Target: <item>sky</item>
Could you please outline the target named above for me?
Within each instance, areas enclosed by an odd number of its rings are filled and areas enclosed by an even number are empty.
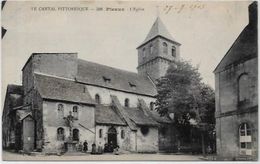
[[[137,62],[137,48],[144,40],[156,18],[158,14],[170,33],[176,41],[182,44],[180,48],[180,56],[185,60],[189,60],[193,66],[198,66],[204,82],[214,88],[214,76],[213,71],[243,29],[248,23],[248,5],[252,2],[248,1],[231,1],[227,2],[219,1],[209,2],[205,1],[199,2],[178,1],[154,2],[143,1],[127,2],[108,2],[96,1],[88,2],[84,1],[64,2],[42,2],[38,1],[28,2],[8,1],[5,6],[2,12],[2,26],[6,28],[7,32],[2,40],[1,66],[2,72],[2,101],[4,98],[7,84],[21,84],[22,80],[22,74],[21,70],[30,55],[35,52],[78,52],[78,58],[126,70],[136,72]],[[74,7],[78,10],[67,10],[69,7]]]

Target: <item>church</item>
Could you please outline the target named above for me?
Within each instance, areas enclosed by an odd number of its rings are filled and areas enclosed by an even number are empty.
[[[172,128],[173,118],[169,116],[160,117],[155,108],[154,102],[157,93],[156,86],[156,80],[165,75],[168,66],[176,61],[180,59],[180,43],[174,40],[159,17],[155,21],[144,41],[137,47],[138,55],[138,60],[137,73],[119,69],[83,60],[78,58],[76,53],[32,53],[22,69],[22,85],[8,85],[4,104],[3,117],[3,149],[14,149],[18,151],[30,152],[37,151],[48,153],[57,153],[71,151],[76,151],[76,144],[87,141],[89,146],[89,151],[91,151],[91,145],[94,144],[103,148],[105,144],[117,145],[123,150],[131,152],[152,153],[163,151],[172,151],[176,146],[176,142]]]

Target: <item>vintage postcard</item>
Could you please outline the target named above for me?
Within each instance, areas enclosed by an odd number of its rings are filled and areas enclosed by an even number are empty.
[[[2,160],[7,161],[39,160],[52,161],[103,161],[107,160],[150,161],[258,161],[258,27],[257,23],[258,1],[105,1],[8,1],[2,1],[1,16],[2,36],[1,41],[1,67],[2,73],[1,87],[2,141]]]

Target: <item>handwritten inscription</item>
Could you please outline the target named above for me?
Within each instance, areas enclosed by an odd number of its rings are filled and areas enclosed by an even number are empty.
[[[205,8],[205,4],[201,3],[190,3],[192,4],[188,4],[172,5],[167,5],[163,8],[163,12],[166,14],[173,12],[180,13],[185,10],[189,10],[192,11],[197,10],[201,10]]]

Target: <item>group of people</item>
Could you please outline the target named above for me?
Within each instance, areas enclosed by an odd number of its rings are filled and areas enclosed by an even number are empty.
[[[85,152],[85,154],[88,150],[88,144],[86,140],[85,140],[82,145],[82,142],[79,142],[77,146],[77,150],[80,152]]]
[[[111,141],[110,143],[106,143],[104,144],[104,148],[103,150],[102,146],[96,146],[96,144],[94,143],[90,146],[92,147],[91,150],[91,154],[102,154],[103,152],[106,153],[111,153],[115,152],[113,153],[117,155],[119,154],[119,147],[118,145],[114,145]],[[77,146],[77,151],[87,153],[88,151],[88,141],[87,143],[86,139],[82,145],[82,142],[79,142]]]

